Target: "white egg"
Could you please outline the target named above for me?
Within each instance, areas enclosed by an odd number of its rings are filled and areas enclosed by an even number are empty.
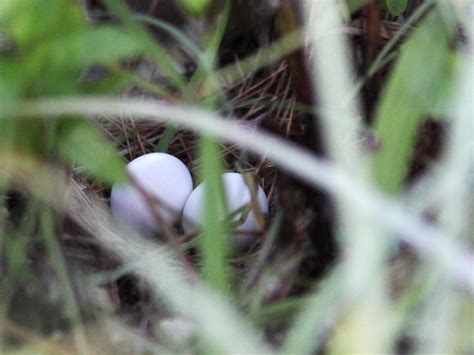
[[[232,213],[245,206],[250,206],[251,200],[251,193],[243,175],[236,173],[226,173],[222,175],[222,179],[225,193],[228,213]],[[205,194],[206,182],[203,182],[193,191],[186,201],[183,213],[183,225],[185,232],[189,233],[204,223],[205,217]],[[244,222],[235,229],[236,232],[241,231],[254,231],[258,230],[257,220],[254,212],[250,210]],[[261,187],[258,187],[257,195],[258,207],[262,214],[268,214],[268,203],[265,193]],[[237,221],[242,218],[242,212],[233,217],[233,221]]]
[[[128,172],[147,193],[161,203],[157,210],[165,222],[170,223],[177,221],[181,214],[186,200],[192,191],[193,186],[191,174],[187,168],[180,160],[173,156],[165,153],[150,153],[135,159],[127,165]],[[157,221],[140,191],[129,183],[113,185],[111,195],[111,207],[114,217],[141,233],[148,234],[159,232],[160,228]]]

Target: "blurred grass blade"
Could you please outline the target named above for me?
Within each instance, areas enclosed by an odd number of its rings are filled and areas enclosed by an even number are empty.
[[[472,152],[473,140],[473,117],[474,107],[472,99],[474,84],[474,69],[471,58],[463,55],[457,80],[458,85],[452,127],[449,132],[447,149],[444,158],[441,162],[441,172],[434,184],[435,189],[450,189],[450,198],[441,202],[439,222],[450,231],[449,240],[467,239],[471,231],[469,222],[473,212],[470,208],[474,194],[472,187],[472,174],[474,163]],[[415,333],[418,345],[418,354],[439,353],[455,353],[457,345],[453,340],[453,329],[459,331],[456,326],[463,317],[461,312],[463,299],[449,282],[449,277],[439,268],[428,265],[426,275],[432,279],[432,287],[430,297],[426,300],[423,308],[418,317],[420,323]]]
[[[474,292],[474,276],[471,271],[474,266],[474,257],[461,243],[447,244],[444,238],[445,231],[427,223],[424,219],[409,212],[396,200],[388,198],[358,179],[323,159],[319,159],[307,151],[259,130],[250,131],[237,123],[224,119],[212,112],[183,106],[174,106],[154,101],[127,99],[119,100],[103,98],[56,98],[0,105],[0,117],[10,117],[27,116],[34,112],[43,116],[82,115],[89,116],[100,115],[112,117],[138,117],[160,122],[172,122],[176,125],[181,125],[206,135],[238,144],[242,148],[263,156],[281,167],[286,169],[313,186],[325,189],[335,196],[344,197],[348,205],[371,214],[383,225],[396,232],[385,236],[407,243],[424,256],[443,267],[451,276],[453,281],[460,281],[470,292]]]
[[[201,139],[200,160],[202,164],[201,170],[203,178],[206,183],[204,208],[205,222],[202,227],[202,236],[200,245],[203,259],[203,272],[204,278],[212,286],[216,289],[224,293],[229,292],[229,286],[228,267],[226,259],[229,247],[226,227],[222,222],[227,210],[222,180],[222,168],[220,159],[219,148],[216,142],[206,136]]]
[[[268,305],[254,311],[252,315],[252,318],[255,323],[261,325],[270,324],[275,321],[280,321],[284,322],[295,313],[295,311],[299,310],[308,303],[308,296],[294,296],[296,297],[291,297],[280,302]]]
[[[66,159],[73,163],[78,164],[97,179],[110,185],[114,183],[127,180],[127,176],[125,172],[125,164],[117,153],[113,146],[103,138],[96,128],[89,123],[81,120],[71,120],[63,122],[62,127],[63,131],[59,139],[59,150],[64,159]]]
[[[321,287],[316,290],[306,303],[294,321],[282,348],[281,354],[313,354],[320,346],[324,337],[331,327],[338,321],[341,316],[347,309],[347,300],[343,292],[344,286],[344,276],[340,267],[332,271],[332,273],[322,282]]]
[[[330,351],[344,353],[351,352],[386,353],[389,348],[385,330],[390,324],[387,315],[387,294],[384,282],[386,249],[388,239],[382,237],[383,230],[373,214],[369,214],[350,204],[346,196],[335,196],[338,223],[337,228],[342,259],[341,264],[344,282],[339,292],[350,301],[351,306],[349,310],[340,303],[337,310],[346,312],[344,318],[332,335]],[[360,129],[361,114],[357,97],[345,102],[341,100],[353,91],[353,69],[348,41],[343,33],[331,33],[332,28],[344,27],[340,5],[332,0],[324,0],[315,2],[309,0],[304,2],[308,35],[312,41],[312,72],[315,83],[315,91],[318,95],[313,102],[318,102],[321,112],[315,119],[323,129],[328,157],[347,172],[360,181],[370,180],[360,142]],[[301,311],[303,320],[296,325],[301,333],[306,333],[306,339],[300,338],[300,347],[297,353],[309,354],[314,352],[314,339],[309,334],[322,332],[320,318],[329,318],[324,312],[330,309],[319,304],[311,304]],[[385,319],[384,325],[377,324],[378,316]],[[296,347],[298,342],[295,337],[289,342]],[[305,318],[312,313],[317,319]],[[341,132],[344,132],[345,140],[341,140]],[[292,330],[291,334],[295,334],[299,330]],[[354,333],[358,336],[347,336]]]
[[[401,55],[393,71],[376,115],[375,128],[381,143],[380,149],[374,155],[374,175],[376,183],[383,189],[392,194],[398,194],[402,189],[406,176],[417,132],[421,122],[432,112],[433,107],[437,106],[439,101],[444,101],[448,95],[449,87],[446,83],[450,80],[454,68],[453,55],[450,49],[451,34],[447,28],[443,26],[439,13],[435,10],[426,17],[402,49]]]
[[[182,44],[185,49],[187,50],[188,54],[192,55],[195,59],[200,60],[202,57],[202,52],[200,48],[187,37],[185,33],[184,33],[176,27],[171,25],[166,22],[159,19],[148,16],[139,15],[135,15],[132,17],[145,24],[148,24],[153,26],[164,31],[175,39]]]

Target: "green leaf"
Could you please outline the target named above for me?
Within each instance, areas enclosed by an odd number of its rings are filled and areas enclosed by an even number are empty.
[[[123,32],[115,27],[106,25],[93,27],[79,21],[74,25],[62,25],[63,18],[58,16],[46,24],[40,25],[47,20],[40,17],[36,20],[20,12],[17,16],[0,16],[0,29],[3,23],[6,32],[11,34],[16,45],[16,49],[0,57],[0,100],[24,95],[33,96],[56,95],[64,95],[77,93],[80,86],[84,86],[78,79],[81,72],[91,65],[110,65],[122,60],[140,55],[146,51],[146,44],[135,35]],[[61,7],[55,0],[45,2],[45,8],[49,8],[52,14],[62,10],[67,19],[77,13],[82,16],[78,5],[65,7],[64,1],[60,1]],[[28,21],[33,21],[32,26],[38,25],[41,30],[25,35]],[[16,6],[10,5],[7,9],[22,9],[28,1],[20,0]],[[7,21],[10,17],[16,21]],[[24,26],[18,25],[24,21]],[[50,4],[57,4],[56,8]],[[19,71],[22,75],[18,76]]]
[[[64,120],[62,127],[62,131],[59,140],[59,150],[61,155],[64,159],[80,166],[97,179],[105,183],[110,184],[127,180],[127,176],[125,170],[125,163],[117,153],[115,149],[90,123],[78,120]]]
[[[56,37],[48,42],[43,43],[31,54],[27,65],[33,67],[32,73],[37,76],[36,81],[42,83],[40,89],[43,93],[67,93],[76,90],[78,85],[77,78],[81,71],[92,65],[106,65],[114,63],[120,60],[136,56],[145,51],[145,46],[136,37],[109,26],[104,26],[95,28],[90,28]]]
[[[56,50],[58,54],[70,53],[69,60],[74,60],[74,64],[78,67],[82,68],[89,65],[98,64],[107,64],[115,62],[119,60],[136,56],[142,54],[146,49],[143,43],[135,36],[128,33],[122,32],[118,29],[111,26],[100,26],[102,27],[90,28],[80,32],[73,33],[62,41],[56,44]]]
[[[36,0],[2,0],[0,7],[0,27],[5,27],[8,33],[13,36],[16,44],[21,50],[31,44],[37,43],[41,40],[46,41],[50,39],[52,34],[68,33],[82,28],[87,24],[83,13],[77,3],[71,1],[57,0],[40,1]]]
[[[408,0],[386,0],[386,4],[389,11],[393,16],[397,16],[401,14],[406,10],[407,6]]]
[[[422,120],[435,110],[448,94],[455,67],[455,61],[450,50],[450,42],[452,35],[446,28],[438,12],[434,11],[427,16],[402,49],[400,57],[391,75],[376,115],[375,128],[380,139],[381,147],[374,157],[374,176],[378,185],[391,194],[396,194],[400,192],[409,167],[409,163],[418,129]]]

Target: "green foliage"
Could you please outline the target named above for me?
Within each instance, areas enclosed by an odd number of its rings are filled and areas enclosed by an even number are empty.
[[[133,35],[137,41],[141,43],[147,49],[145,53],[153,59],[160,67],[166,75],[171,84],[172,84],[185,96],[189,96],[184,78],[182,76],[178,71],[176,67],[175,59],[168,53],[167,49],[154,39],[154,37],[137,22],[136,19],[127,8],[123,2],[112,0],[105,0],[104,2],[112,14],[119,19],[124,30]]]
[[[391,194],[396,194],[400,192],[405,179],[417,132],[421,122],[434,112],[442,112],[440,102],[449,97],[450,85],[455,67],[455,58],[450,49],[450,42],[453,36],[448,29],[441,25],[442,19],[437,11],[433,11],[420,25],[402,49],[399,60],[394,68],[377,112],[375,127],[381,143],[381,147],[374,157],[374,171],[375,179],[379,186]]]
[[[13,2],[10,11],[4,12],[0,18],[0,30],[8,34],[14,43],[13,49],[0,56],[0,95],[0,99],[12,99],[23,96],[31,97],[57,94],[62,95],[76,93],[84,85],[78,80],[81,72],[91,65],[106,65],[114,63],[120,59],[133,57],[142,53],[145,49],[143,44],[131,35],[123,33],[114,27],[106,26],[90,27],[85,23],[81,9],[72,2],[54,0],[45,2],[22,0]],[[19,79],[18,72],[23,73]]]
[[[93,65],[106,65],[114,63],[123,58],[129,58],[137,55],[144,51],[144,46],[132,36],[121,32],[115,28],[108,26],[102,26],[94,28],[85,28],[81,31],[73,32],[50,41],[44,45],[31,60],[44,63],[44,68],[40,71],[46,79],[48,83],[52,83],[64,81],[70,81],[75,85],[72,90],[76,89],[78,75],[87,67]]]
[[[26,52],[34,46],[58,36],[80,30],[85,27],[85,19],[83,14],[75,3],[71,1],[51,0],[47,1],[29,0],[4,0],[0,6],[0,28],[5,29],[14,39],[17,50]]]
[[[408,0],[386,0],[386,5],[388,10],[389,10],[392,15],[397,16],[403,13],[406,9],[408,4]]]
[[[125,173],[125,164],[119,156],[113,146],[107,143],[94,126],[87,122],[79,120],[70,120],[63,122],[61,127],[62,131],[59,139],[58,146],[59,150],[64,158],[81,166],[94,177],[107,184],[112,184],[115,182],[124,181],[128,178]]]
[[[86,23],[83,12],[79,6],[72,1],[50,0],[45,2],[32,0],[4,1],[0,12],[0,32],[7,34],[13,43],[10,49],[0,53],[0,102],[53,95],[91,94],[104,91],[104,84],[113,85],[106,91],[111,92],[115,85],[123,83],[123,76],[111,74],[93,82],[80,81],[80,75],[85,69],[93,65],[109,66],[122,59],[134,57],[144,52],[146,46],[134,36],[111,26],[100,26],[92,27]],[[69,118],[64,118],[60,120],[64,127],[64,136],[59,137],[60,155],[68,161],[83,164],[90,173],[101,181],[111,183],[118,179],[123,179],[123,165],[118,159],[112,146],[102,139],[92,126],[76,122],[68,123]],[[45,139],[51,129],[55,129],[55,125],[46,125],[32,113],[31,118],[1,120],[0,125],[1,135],[12,139],[11,147],[40,156],[46,154],[55,145]]]

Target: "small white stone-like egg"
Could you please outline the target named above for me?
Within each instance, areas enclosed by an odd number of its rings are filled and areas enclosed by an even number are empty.
[[[158,201],[157,211],[166,223],[172,224],[179,219],[185,203],[193,188],[192,176],[183,162],[171,155],[164,153],[149,153],[136,158],[127,165],[127,171],[148,195]],[[114,184],[111,193],[111,208],[113,216],[133,229],[144,234],[152,234],[160,231],[159,225],[146,200],[137,188],[130,183]]]
[[[236,211],[244,206],[250,206],[252,197],[251,192],[247,184],[243,175],[238,173],[225,173],[221,176],[226,197],[227,209],[229,213]],[[183,211],[183,222],[184,232],[189,233],[204,223],[205,215],[205,195],[206,181],[197,186],[188,198]],[[257,219],[251,208],[244,222],[235,229],[235,232],[242,231],[258,231]],[[268,214],[268,205],[267,198],[263,190],[259,185],[257,193],[257,202],[259,210],[263,215]],[[233,221],[237,221],[242,218],[242,212],[233,217]],[[234,233],[237,235],[240,233]]]

